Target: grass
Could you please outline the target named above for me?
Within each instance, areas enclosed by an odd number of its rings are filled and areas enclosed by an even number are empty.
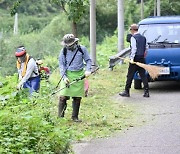
[[[13,139],[16,139],[16,135],[20,132],[26,132],[30,134],[26,135],[25,141],[27,139],[33,146],[34,142],[29,139],[34,135],[25,127],[20,127],[27,125],[35,129],[36,133],[45,135],[41,137],[49,136],[47,137],[51,140],[45,140],[52,147],[48,149],[53,151],[56,146],[60,149],[69,151],[73,150],[69,146],[71,143],[85,140],[85,141],[89,140],[93,138],[97,138],[108,137],[137,125],[137,117],[136,108],[129,104],[123,103],[117,100],[118,95],[119,91],[123,90],[126,78],[127,68],[127,64],[123,65],[117,65],[112,72],[105,68],[100,68],[96,74],[92,75],[88,78],[90,85],[89,94],[87,98],[83,98],[81,105],[79,117],[84,121],[81,123],[76,123],[71,120],[71,115],[72,111],[71,102],[72,100],[68,101],[68,106],[66,111],[65,118],[57,118],[57,110],[58,100],[59,94],[53,95],[50,100],[50,94],[52,93],[54,85],[56,85],[59,80],[59,71],[54,71],[50,78],[50,82],[45,81],[41,82],[41,88],[39,93],[34,93],[33,97],[30,100],[24,92],[27,90],[19,91],[16,97],[11,97],[5,101],[6,96],[11,95],[14,91],[15,83],[17,79],[17,74],[10,78],[7,77],[1,92],[2,97],[1,101],[4,97],[4,102],[2,102],[1,106],[3,113],[2,113],[1,117],[9,119],[9,121],[5,120],[0,122],[4,122],[11,126],[14,122],[20,130],[14,132],[13,126],[8,132],[9,134],[6,134],[3,124],[1,128],[4,131],[0,132],[5,136],[12,138],[10,134],[15,134],[17,132]],[[11,142],[9,148],[8,147],[3,148],[3,150],[8,150],[10,151],[14,149],[10,147],[13,143]],[[6,140],[3,140],[3,144],[6,144]],[[40,145],[45,148],[43,143]],[[26,147],[26,145],[24,144],[21,146]],[[40,139],[36,136],[38,141]],[[3,114],[8,114],[8,116],[4,115]],[[20,134],[24,137],[23,133]],[[18,116],[14,116],[15,113]],[[19,149],[14,148],[18,151]],[[17,148],[19,146],[16,144]]]
[[[133,120],[135,117],[135,110],[133,106],[123,104],[118,102],[114,99],[119,91],[123,90],[125,82],[127,70],[127,65],[120,65],[115,67],[114,71],[110,71],[107,69],[100,69],[96,74],[89,77],[90,88],[88,97],[83,98],[81,105],[79,117],[84,121],[81,123],[75,123],[70,120],[72,111],[71,101],[72,100],[68,101],[68,106],[66,110],[65,117],[64,119],[61,119],[65,125],[69,126],[69,128],[73,133],[73,137],[74,141],[84,140],[88,140],[94,138],[105,137],[109,136],[126,129],[135,125],[135,121]],[[57,110],[58,98],[58,93],[54,103],[55,106],[53,110]]]

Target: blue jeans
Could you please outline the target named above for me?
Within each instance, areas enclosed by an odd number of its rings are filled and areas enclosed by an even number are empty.
[[[29,93],[32,94],[32,92],[36,91],[37,92],[39,90],[40,86],[40,76],[36,76],[38,77],[34,77],[30,78],[24,83],[23,88],[28,88],[29,89]]]

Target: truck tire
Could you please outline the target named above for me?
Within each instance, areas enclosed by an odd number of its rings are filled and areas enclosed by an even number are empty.
[[[134,80],[134,89],[142,89],[142,81],[140,80]]]

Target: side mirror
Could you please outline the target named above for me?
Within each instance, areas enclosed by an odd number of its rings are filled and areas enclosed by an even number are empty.
[[[132,34],[127,34],[126,39],[126,41],[130,43],[130,40],[132,36]]]

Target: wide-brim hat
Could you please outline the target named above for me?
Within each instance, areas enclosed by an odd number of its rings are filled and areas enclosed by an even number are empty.
[[[74,38],[76,37],[72,34],[67,34],[63,37],[63,41],[60,43],[64,46],[65,46],[69,47],[73,45],[74,44],[80,40],[78,38]]]

